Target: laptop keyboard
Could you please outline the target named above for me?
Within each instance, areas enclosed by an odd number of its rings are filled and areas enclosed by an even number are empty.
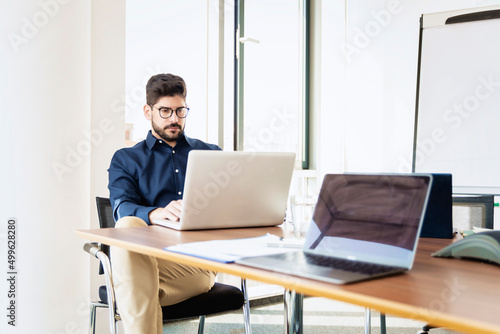
[[[397,267],[375,264],[357,261],[348,260],[313,254],[304,253],[305,256],[308,263],[331,268],[336,269],[370,275],[374,275],[388,272],[397,270],[401,269]]]

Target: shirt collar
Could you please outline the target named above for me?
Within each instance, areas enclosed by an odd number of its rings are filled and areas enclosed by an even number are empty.
[[[192,139],[184,135],[183,134],[183,138],[187,145],[191,146],[189,147],[194,147],[194,139]]]
[[[152,135],[151,129],[148,133],[146,140],[147,147],[151,150],[159,140],[159,139]],[[188,137],[183,134],[177,141],[177,142],[176,146],[180,144],[186,144],[192,147],[193,145],[192,139]]]

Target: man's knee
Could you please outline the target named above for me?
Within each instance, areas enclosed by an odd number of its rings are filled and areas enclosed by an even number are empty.
[[[132,216],[127,216],[118,220],[115,225],[115,228],[135,227],[147,226],[147,224],[145,221],[138,217]]]

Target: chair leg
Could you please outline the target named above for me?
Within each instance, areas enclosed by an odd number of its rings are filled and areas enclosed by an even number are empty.
[[[97,308],[105,308],[110,309],[108,304],[100,303],[102,302],[91,301],[90,304],[91,308],[90,309],[90,320],[89,333],[91,334],[95,334],[96,322],[96,312]],[[117,322],[121,320],[120,316],[117,312],[116,314],[110,314],[109,317],[110,317],[109,322],[110,320],[109,329],[111,334],[116,334],[117,332]]]
[[[292,290],[285,289],[284,296],[285,320],[285,334],[303,334],[303,301],[304,295],[296,292]]]
[[[204,332],[205,319],[206,317],[205,315],[201,315],[199,319],[198,334],[203,334]]]
[[[365,334],[370,334],[371,332],[371,311],[368,307],[365,310]],[[386,318],[385,314],[381,313],[380,314],[380,330],[381,334],[386,334]]]
[[[371,332],[371,311],[369,308],[365,308],[365,329],[364,333],[366,334],[370,334]]]
[[[381,313],[380,316],[380,322],[381,334],[386,334],[386,318],[385,314]]]
[[[434,329],[434,327],[427,325],[425,325],[421,328],[423,329],[416,334],[429,334],[429,332],[433,327]]]
[[[246,279],[242,278],[241,281],[242,293],[243,291],[244,297],[243,314],[244,316],[245,334],[251,334],[252,332],[251,328],[250,315],[250,301],[248,296],[248,292],[246,283]]]
[[[96,307],[91,301],[90,306],[90,320],[89,333],[91,334],[95,334],[96,318]]]

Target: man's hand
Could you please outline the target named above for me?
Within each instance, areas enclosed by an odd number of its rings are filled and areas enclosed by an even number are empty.
[[[154,219],[167,219],[173,221],[179,221],[181,213],[182,207],[182,200],[178,200],[176,201],[172,201],[164,208],[158,208],[154,210],[149,213],[149,219],[152,224]]]

